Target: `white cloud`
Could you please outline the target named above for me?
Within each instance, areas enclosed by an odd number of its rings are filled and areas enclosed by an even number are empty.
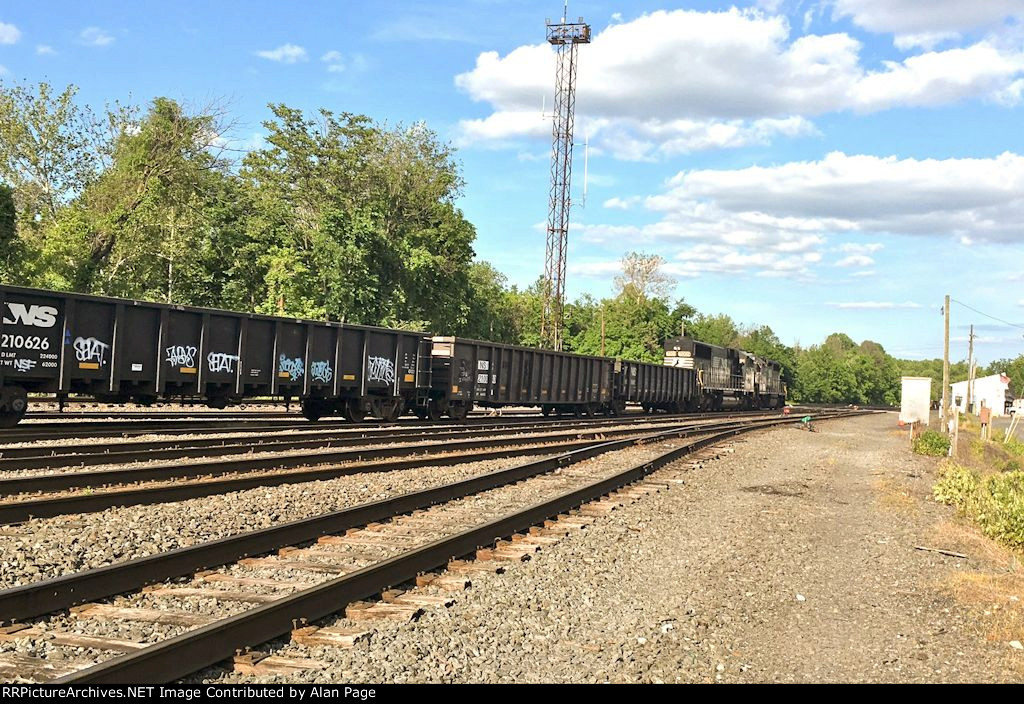
[[[942,43],[959,39],[960,35],[955,32],[922,32],[924,33],[904,34],[899,34],[894,37],[894,44],[899,50],[906,51],[919,47],[927,50],[931,50]]]
[[[57,53],[52,46],[39,44],[36,47],[35,53],[38,55],[53,55]]]
[[[80,32],[79,37],[79,43],[87,46],[100,47],[106,46],[114,42],[115,38],[104,29],[97,27],[87,27]]]
[[[606,28],[580,49],[577,98],[578,128],[589,129],[593,145],[622,159],[650,159],[657,155],[766,143],[779,136],[797,137],[815,133],[808,117],[843,110],[873,112],[899,106],[935,106],[972,98],[1019,100],[1021,90],[1010,89],[1024,74],[1024,52],[983,41],[964,48],[920,54],[870,70],[862,64],[860,42],[844,33],[792,37],[786,17],[733,8],[724,12],[659,11]],[[503,56],[493,51],[480,53],[473,69],[455,77],[456,86],[474,100],[489,105],[490,115],[459,123],[463,143],[546,135],[550,126],[538,115],[542,96],[550,96],[554,64],[554,50],[546,44],[520,46]]]
[[[303,47],[287,43],[272,50],[257,51],[257,55],[263,58],[273,61],[286,64],[293,64],[299,62],[308,60],[308,55],[306,51]]]
[[[681,276],[717,272],[812,279],[829,249],[843,254],[831,266],[851,270],[850,278],[874,276],[875,254],[886,246],[873,238],[910,235],[959,239],[968,235],[975,241],[1011,243],[1021,241],[1020,222],[1024,221],[1024,157],[1008,153],[989,159],[915,160],[832,153],[821,160],[733,170],[687,170],[670,179],[664,192],[646,197],[617,196],[604,202],[605,207],[618,210],[641,206],[661,217],[646,225],[572,224],[571,228],[581,243],[615,247],[624,243],[657,251],[668,259],[671,272]],[[844,241],[828,246],[828,239],[839,237]]]
[[[0,44],[14,44],[18,42],[21,36],[21,32],[15,25],[7,23],[0,22]]]
[[[625,198],[615,197],[610,198],[603,202],[603,207],[610,209],[629,210],[643,199],[634,196]]]
[[[834,0],[834,14],[838,17],[850,17],[855,24],[872,32],[902,35],[945,33],[957,33],[997,25],[1006,19],[1024,17],[1024,0],[928,0],[924,3],[920,0]]]
[[[8,69],[4,66],[0,64],[0,75],[4,75],[8,73]]]
[[[913,302],[906,302],[902,303],[894,302],[883,302],[866,301],[862,302],[842,302],[838,303],[832,302],[825,303],[826,306],[841,309],[867,310],[906,309],[917,309],[922,307],[921,305]]]
[[[646,207],[666,213],[666,219],[693,218],[695,214],[713,216],[729,221],[756,216],[766,219],[761,229],[776,227],[775,220],[786,225],[780,229],[935,236],[968,237],[973,241],[1019,242],[1021,222],[1024,218],[1024,157],[1011,153],[983,159],[902,159],[833,152],[819,161],[790,163],[771,167],[755,166],[737,170],[708,170],[681,172],[670,180],[667,193],[646,198]]]
[[[865,255],[852,255],[839,260],[833,266],[841,268],[858,267],[860,268],[872,266],[875,262],[872,258]]]
[[[321,61],[326,64],[328,72],[337,73],[343,72],[346,67],[343,55],[339,51],[331,50],[321,56]]]
[[[870,254],[879,251],[884,248],[884,245],[880,243],[852,243],[849,242],[839,245],[838,250],[844,253],[853,254]]]

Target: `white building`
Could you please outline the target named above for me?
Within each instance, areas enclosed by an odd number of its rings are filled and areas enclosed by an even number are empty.
[[[971,413],[977,415],[980,409],[982,400],[992,411],[992,416],[998,416],[1005,415],[1009,391],[1010,379],[1003,373],[974,379],[971,397]],[[961,381],[951,385],[953,405],[962,413],[966,413],[967,393],[968,381]]]

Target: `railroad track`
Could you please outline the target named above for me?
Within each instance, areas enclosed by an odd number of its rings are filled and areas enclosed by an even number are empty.
[[[465,480],[327,514],[0,592],[0,618],[14,622],[0,630],[0,638],[19,647],[0,642],[0,675],[27,680],[82,684],[172,681],[229,658],[239,650],[286,635],[299,623],[295,637],[339,645],[357,636],[357,630],[321,629],[306,625],[353,605],[346,615],[354,624],[368,616],[409,613],[443,597],[426,595],[395,596],[370,604],[358,603],[411,581],[457,584],[474,565],[453,558],[471,556],[512,559],[543,547],[547,536],[523,534],[590,501],[621,490],[682,457],[742,432],[796,422],[795,418],[766,421],[731,421],[662,431],[628,439],[593,441],[584,447]],[[446,575],[423,577],[424,573],[447,568]],[[514,538],[493,548],[496,540]],[[262,657],[246,656],[257,665]]]
[[[691,419],[696,420],[708,418],[708,414],[684,414],[668,416],[631,416],[614,419],[591,419],[579,421],[532,421],[497,422],[485,425],[436,426],[335,428],[330,430],[266,431],[242,435],[139,441],[124,441],[90,444],[76,443],[13,447],[0,447],[0,472],[21,470],[120,464],[196,456],[210,457],[259,452],[281,452],[297,450],[363,446],[385,441],[404,442],[457,439],[479,434],[484,427],[490,433],[506,431],[524,432],[559,429],[564,430],[596,428],[634,423],[653,427]],[[725,418],[768,416],[761,412],[731,414]]]
[[[121,439],[144,435],[194,435],[212,433],[216,434],[319,429],[341,431],[354,428],[405,427],[437,428],[448,427],[484,427],[494,424],[582,422],[580,418],[553,417],[547,420],[537,413],[498,417],[478,415],[459,422],[426,423],[414,418],[405,418],[392,422],[375,420],[352,423],[339,418],[325,421],[310,422],[293,415],[288,419],[243,419],[237,420],[211,419],[167,420],[142,418],[132,422],[98,420],[61,423],[42,422],[21,424],[17,428],[0,430],[0,445],[77,438],[102,438]],[[614,422],[615,418],[597,417],[585,420],[592,422]],[[643,416],[639,411],[626,413],[623,418]],[[709,414],[681,414],[685,416],[704,416]]]
[[[0,479],[0,496],[6,497],[0,504],[0,525],[73,513],[92,513],[113,507],[165,503],[248,489],[324,480],[357,473],[394,471],[427,466],[448,466],[481,460],[544,454],[581,448],[598,441],[650,433],[650,428],[627,427],[560,430],[552,433],[489,436],[482,439],[436,440],[411,444],[345,449],[337,449],[286,455],[273,454],[220,459],[156,463],[137,467],[31,474]],[[695,428],[717,421],[690,420],[677,422]],[[772,422],[772,417],[729,422]]]
[[[561,416],[546,418],[538,413],[519,413],[495,417],[480,414],[459,422],[447,420],[440,423],[427,423],[414,418],[403,418],[393,422],[375,420],[352,423],[339,418],[325,421],[310,422],[293,415],[285,419],[270,418],[165,420],[149,416],[133,421],[84,420],[75,422],[27,422],[13,429],[0,429],[0,456],[6,456],[4,445],[58,440],[106,438],[115,441],[146,435],[177,436],[246,433],[256,433],[316,430],[342,432],[353,429],[418,427],[424,429],[431,428],[488,427],[494,425],[531,424],[613,423],[632,418],[678,418],[721,417],[723,413],[658,414],[650,417],[637,410],[631,410],[621,416],[611,417],[578,418]],[[741,415],[759,411],[737,411],[728,415]]]

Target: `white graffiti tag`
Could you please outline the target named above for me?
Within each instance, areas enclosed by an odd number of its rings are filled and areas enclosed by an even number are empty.
[[[395,371],[393,361],[383,357],[367,357],[368,367],[367,374],[369,381],[373,382],[375,381],[379,382],[392,383],[395,381]]]
[[[295,380],[301,378],[304,373],[304,364],[301,358],[288,359],[285,355],[281,355],[279,359],[279,368],[281,373],[287,373],[291,380]]]
[[[15,359],[13,364],[16,371],[24,373],[34,369],[37,363],[35,360],[27,359]]]
[[[166,361],[172,366],[176,367],[195,368],[195,363],[194,359],[198,348],[191,346],[171,346],[166,348]]]
[[[110,346],[92,337],[88,338],[77,337],[73,344],[78,362],[92,362],[100,364],[102,366],[106,364],[105,355]]]
[[[310,367],[310,372],[311,376],[314,381],[319,381],[323,383],[330,383],[333,377],[333,371],[328,361],[314,361]]]
[[[231,355],[223,353],[216,353],[210,352],[207,357],[208,363],[208,368],[210,372],[234,372],[234,366],[239,360],[238,355]]]

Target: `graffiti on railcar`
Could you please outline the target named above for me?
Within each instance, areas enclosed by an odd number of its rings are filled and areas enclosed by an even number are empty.
[[[370,382],[375,382],[394,383],[395,379],[395,370],[393,361],[384,357],[371,356],[367,358],[367,377]]]
[[[195,356],[198,350],[193,346],[187,346],[177,345],[167,347],[165,361],[173,367],[191,368],[195,368]]]
[[[223,353],[218,353],[212,352],[207,355],[208,370],[213,373],[233,373],[235,370],[235,365],[239,360],[239,356]]]
[[[310,371],[311,378],[315,381],[326,383],[330,383],[333,378],[333,369],[327,360],[311,362]]]
[[[106,358],[110,345],[92,337],[86,338],[76,337],[73,344],[77,359],[80,363],[95,364],[101,366],[105,366],[107,362]]]
[[[304,374],[304,362],[302,358],[289,358],[283,354],[279,358],[279,373],[281,377],[286,377],[293,381],[302,378]]]

